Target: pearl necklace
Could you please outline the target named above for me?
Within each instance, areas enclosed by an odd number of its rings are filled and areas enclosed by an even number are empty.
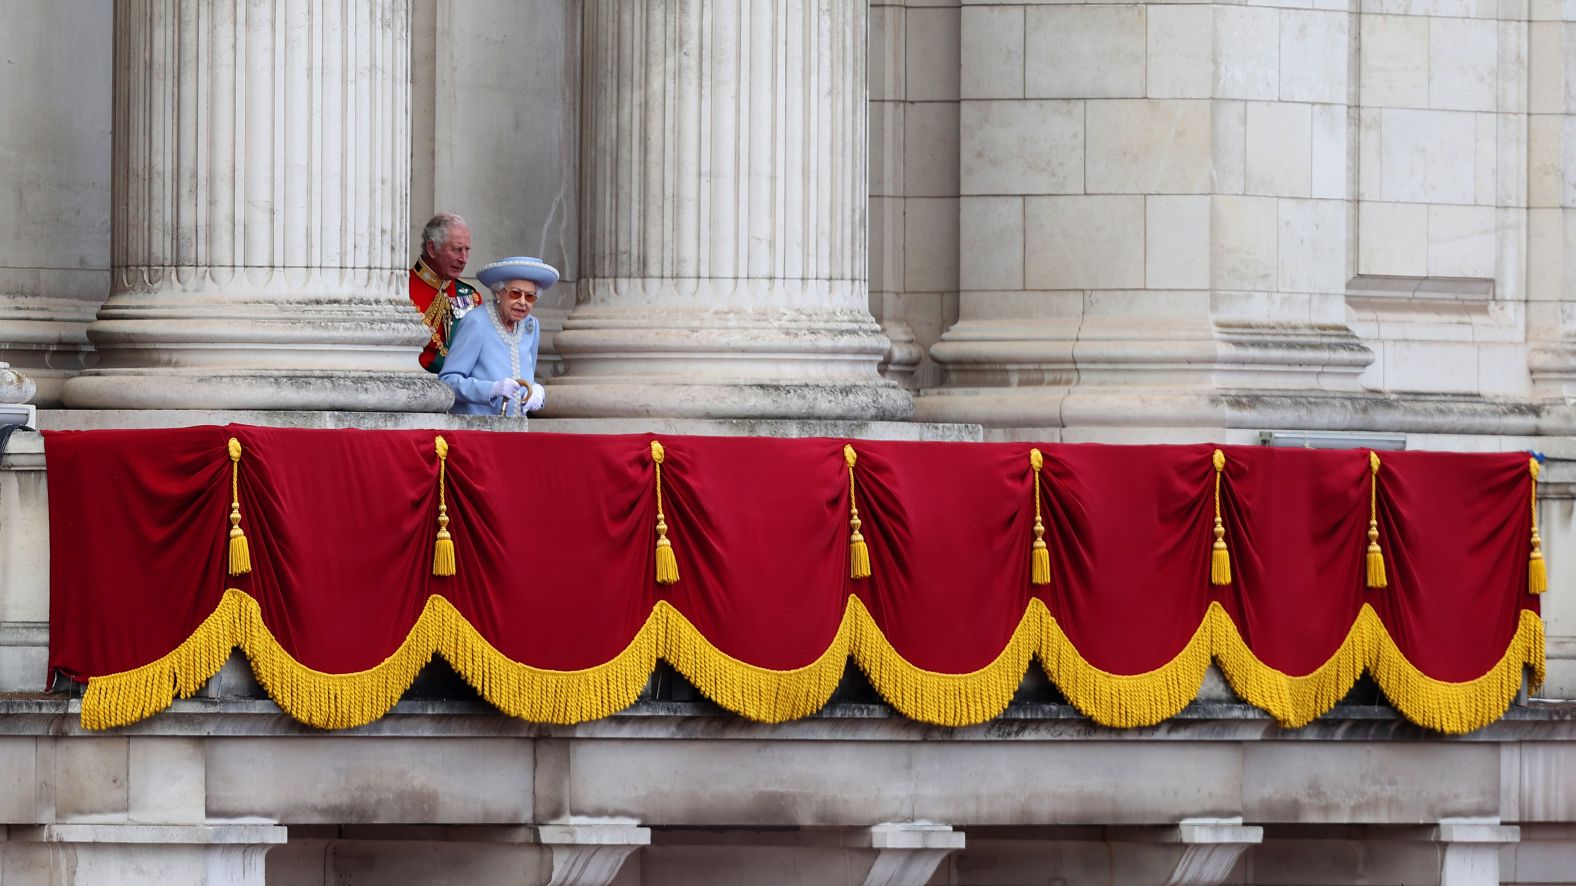
[[[521,373],[521,364],[519,348],[523,336],[535,319],[528,317],[516,324],[513,332],[507,331],[496,309],[486,311],[496,333],[508,349],[511,367],[511,378],[520,379]],[[505,413],[509,404],[505,403]]]

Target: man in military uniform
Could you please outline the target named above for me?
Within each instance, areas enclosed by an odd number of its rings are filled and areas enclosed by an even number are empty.
[[[419,357],[420,366],[434,373],[440,372],[450,344],[454,324],[469,311],[481,304],[482,298],[475,288],[458,279],[469,259],[471,237],[467,223],[457,213],[440,212],[424,225],[422,237],[422,254],[410,272],[410,298],[431,335]]]

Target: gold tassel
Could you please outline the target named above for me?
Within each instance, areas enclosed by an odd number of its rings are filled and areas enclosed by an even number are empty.
[[[1370,487],[1370,519],[1367,535],[1369,543],[1366,552],[1366,586],[1371,589],[1382,589],[1387,587],[1387,576],[1382,550],[1378,543],[1379,535],[1377,524],[1377,479],[1381,464],[1380,458],[1376,452],[1370,451],[1371,482]]]
[[[1213,453],[1212,460],[1215,473],[1214,504],[1215,514],[1213,532],[1214,541],[1212,546],[1211,565],[1211,583],[1218,586],[1230,585],[1232,581],[1229,553],[1224,537],[1225,533],[1222,516],[1220,491],[1222,475],[1226,460],[1223,452],[1217,448]]]
[[[1039,448],[1031,448],[1030,461],[1034,479],[1034,499],[1035,509],[1034,540],[1032,544],[1031,563],[1031,583],[1035,585],[1049,585],[1051,581],[1050,560],[1047,545],[1044,540],[1045,530],[1041,513],[1040,473],[1043,467],[1043,456]]]
[[[854,579],[863,579],[871,576],[871,568],[867,543],[860,532],[862,522],[859,517],[856,504],[855,493],[854,467],[857,459],[855,451],[851,445],[845,443],[844,452],[845,459],[849,472],[850,498],[850,577]]]
[[[445,485],[448,445],[444,437],[440,435],[435,437],[435,449],[440,461],[440,473],[439,482],[440,502],[432,571],[433,575],[442,577],[453,576],[456,572],[456,561],[454,544],[448,528],[450,520],[446,511],[446,500]]]
[[[651,454],[655,464],[657,505],[656,526],[657,538],[655,550],[655,570],[657,583],[667,585],[675,584],[679,579],[679,575],[676,560],[671,543],[667,537],[668,528],[662,506],[661,466],[665,457],[665,452],[661,443],[653,439],[650,445]]]
[[[228,573],[233,576],[251,573],[251,564],[248,540],[240,527],[241,517],[238,493],[238,476],[242,447],[237,438],[231,437],[228,441],[228,452],[232,465],[232,500],[229,518],[230,526],[228,548]]]
[[[1537,523],[1537,484],[1541,469],[1537,458],[1529,458],[1529,468],[1531,476],[1531,505],[1532,523],[1530,544],[1531,548],[1529,558],[1528,589],[1531,594],[1543,594],[1547,589],[1548,584],[1546,563],[1541,550],[1541,540]]]

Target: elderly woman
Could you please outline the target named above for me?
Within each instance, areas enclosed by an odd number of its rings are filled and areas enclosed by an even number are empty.
[[[451,414],[522,415],[545,405],[545,389],[533,381],[540,335],[538,321],[529,315],[540,294],[559,281],[558,271],[535,257],[514,257],[491,263],[478,272],[479,280],[493,292],[492,304],[466,314],[457,324],[439,379],[456,392]]]

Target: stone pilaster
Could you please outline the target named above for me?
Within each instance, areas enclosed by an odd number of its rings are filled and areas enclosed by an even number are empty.
[[[1346,324],[1345,285],[1348,278],[1348,28],[1346,12],[1162,4],[1078,6],[980,2],[961,9],[959,319],[930,351],[943,370],[943,384],[917,398],[916,413],[925,420],[978,421],[1002,433],[1077,430],[1084,439],[1140,428],[1180,431],[1347,420],[1349,410],[1309,411],[1305,401],[1360,395],[1359,374],[1374,357]]]
[[[865,0],[791,1],[768,5],[702,0],[589,0],[583,5],[581,275],[578,302],[555,341],[565,368],[548,400],[552,416],[636,416],[756,418],[894,419],[911,413],[909,394],[877,373],[889,343],[869,312],[866,251],[867,173],[866,15]]]
[[[407,301],[409,182],[409,10],[407,6],[285,0],[266,5],[122,0],[116,3],[111,293],[88,332],[103,357],[98,367],[68,382],[64,401],[71,407],[440,411],[450,400],[447,390],[415,366],[414,355],[425,335]]]
[[[905,277],[905,242],[908,230],[907,193],[910,189],[907,158],[909,134],[906,119],[911,113],[933,118],[935,108],[955,108],[957,104],[926,103],[922,112],[909,103],[906,57],[909,34],[908,10],[903,6],[872,3],[868,20],[869,156],[868,251],[871,310],[891,344],[880,365],[883,376],[914,392],[921,386],[917,373],[925,357],[925,348],[918,342],[910,318],[921,310],[919,302],[940,300],[928,290],[946,282],[933,276],[911,281]],[[938,153],[934,128],[915,124],[914,150],[924,150],[927,157]],[[921,178],[920,171],[948,165],[916,163],[915,178]],[[910,296],[905,290],[911,284],[924,285],[928,291]],[[929,195],[937,186],[927,181],[913,189]],[[956,15],[956,10],[928,10],[938,16]],[[950,143],[956,148],[955,114]],[[935,66],[944,67],[950,59],[933,59]],[[956,158],[950,164],[955,181]]]
[[[1555,8],[1552,18],[1527,22],[1527,113],[1524,131],[1529,167],[1526,177],[1527,275],[1526,329],[1529,347],[1528,362],[1534,399],[1540,407],[1539,433],[1547,435],[1576,434],[1576,249],[1576,153],[1572,153],[1571,113],[1576,110],[1576,95],[1569,85],[1576,76],[1576,22],[1561,20],[1573,17]]]

